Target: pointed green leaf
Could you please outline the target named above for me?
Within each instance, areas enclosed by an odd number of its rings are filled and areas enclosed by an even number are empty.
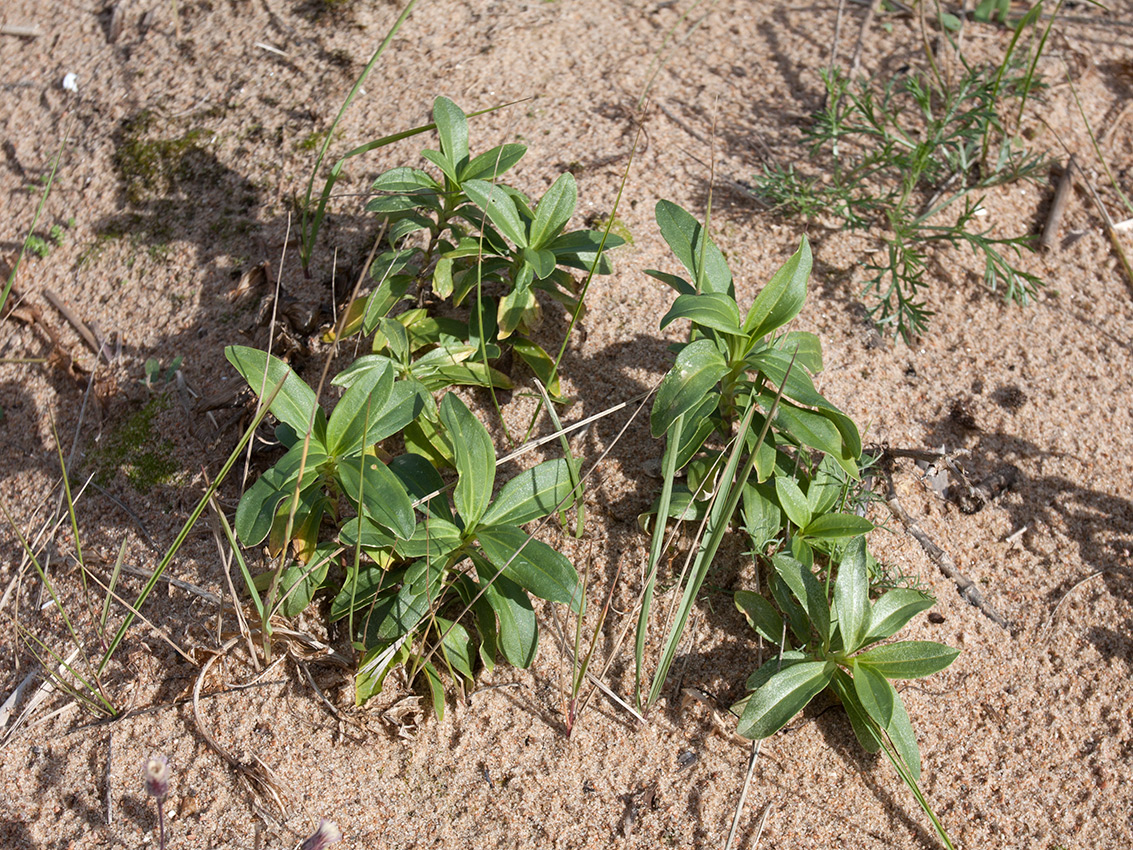
[[[378,419],[380,411],[388,400],[394,381],[393,370],[387,362],[366,371],[353,382],[335,406],[327,427],[327,440],[328,454],[336,457],[357,452],[368,447],[364,441],[370,429],[370,425]]]
[[[459,173],[456,166],[447,155],[441,152],[430,150],[421,150],[422,157],[435,165],[441,170],[445,177],[454,183],[459,183],[458,177]]]
[[[888,591],[873,603],[870,628],[865,643],[870,643],[890,637],[902,628],[918,613],[932,607],[936,601],[933,597],[916,590],[904,588],[895,588]]]
[[[308,489],[319,477],[319,468],[328,458],[313,438],[307,449],[306,462],[303,466],[304,441],[297,441],[276,464],[262,475],[242,496],[237,508],[234,527],[242,544],[246,546],[256,546],[267,537],[275,517],[277,508],[282,501],[292,496],[299,482],[301,465],[303,469],[301,489]]]
[[[536,207],[534,220],[531,226],[529,245],[534,248],[542,248],[556,238],[573,214],[577,203],[577,186],[574,176],[569,172],[563,172],[547,191]]]
[[[915,733],[913,729],[906,709],[900,695],[895,693],[892,719],[886,731],[896,750],[908,767],[915,781],[919,783],[921,776],[921,759]]]
[[[791,331],[778,338],[775,343],[775,348],[794,357],[796,364],[803,367],[812,375],[820,373],[823,369],[823,360],[821,343],[817,335],[808,332],[796,331]]]
[[[759,635],[774,645],[778,645],[783,639],[783,621],[781,617],[771,604],[759,594],[741,590],[735,593],[735,605],[743,613],[749,624]]]
[[[685,295],[678,295],[669,311],[661,320],[660,326],[662,330],[674,321],[681,319],[689,319],[693,324],[738,336],[741,332],[739,312],[734,300],[727,294],[710,292],[701,294]]]
[[[857,696],[853,680],[845,670],[838,668],[831,681],[831,687],[840,700],[850,720],[858,741],[867,752],[876,753],[882,748],[882,741],[875,722],[871,721]]]
[[[853,676],[855,692],[865,712],[883,728],[887,728],[892,720],[896,693],[893,687],[886,678],[867,664],[857,663],[854,667]]]
[[[702,400],[728,371],[728,365],[712,340],[702,339],[685,346],[677,356],[674,366],[664,377],[658,389],[650,419],[652,436],[657,438],[665,434],[680,415],[701,404]]]
[[[827,513],[814,519],[800,530],[800,535],[810,538],[837,540],[858,537],[872,531],[874,527],[873,523],[866,519],[853,514],[837,513]]]
[[[337,476],[347,497],[356,504],[360,503],[362,511],[377,523],[393,532],[398,538],[407,539],[413,534],[416,524],[411,501],[401,482],[376,456],[360,454],[339,460],[337,467]]]
[[[521,160],[527,150],[526,146],[519,144],[505,144],[491,149],[471,159],[459,175],[461,182],[471,179],[479,179],[487,181],[493,181],[510,169]]]
[[[930,641],[903,641],[882,645],[856,656],[858,662],[868,664],[885,677],[891,679],[903,679],[924,677],[945,669],[957,658],[961,651],[942,644]]]
[[[469,137],[467,120],[465,114],[452,100],[442,96],[435,99],[433,109],[433,116],[441,143],[442,151],[456,167],[457,174],[469,163]]]
[[[704,227],[694,217],[677,205],[667,200],[660,200],[656,206],[655,216],[663,237],[677,258],[691,274],[693,284],[698,292],[712,292],[733,295],[732,275],[721,252],[705,231]]]
[[[282,387],[276,395],[269,409],[275,417],[293,428],[297,434],[306,434],[314,413],[317,435],[321,429],[320,423],[325,424],[325,415],[318,406],[314,392],[283,361],[262,351],[244,346],[232,345],[225,349],[225,357],[240,373],[255,392],[262,398],[282,382]]]
[[[444,686],[439,674],[431,662],[425,662],[422,667],[426,675],[425,677],[428,685],[435,714],[440,721],[444,720],[445,698]]]
[[[479,522],[490,502],[495,476],[495,452],[488,431],[456,395],[449,393],[444,398],[440,406],[440,417],[452,440],[456,468],[459,476],[454,495],[457,511],[466,528],[470,530]]]
[[[813,573],[799,561],[789,555],[775,554],[771,560],[776,573],[790,589],[792,594],[802,606],[811,624],[818,633],[820,639],[825,642],[829,639],[830,629],[830,612],[824,587]]]
[[[811,661],[811,656],[800,650],[784,650],[778,655],[768,659],[748,677],[745,683],[745,688],[749,691],[756,691],[768,682],[775,674],[788,667],[801,663]]]
[[[829,684],[836,666],[833,662],[816,661],[799,663],[782,669],[750,697],[738,724],[737,733],[754,741],[768,737],[783,727],[819,693]]]
[[[786,616],[792,632],[802,645],[811,642],[811,627],[810,622],[804,609],[794,598],[788,584],[774,571],[769,577],[769,588],[776,603]]]
[[[490,221],[509,239],[520,248],[526,247],[528,243],[525,228],[512,198],[505,190],[498,185],[479,180],[467,180],[462,187],[467,195],[487,216]]]
[[[531,593],[546,600],[566,604],[576,613],[580,612],[582,603],[581,587],[577,572],[569,560],[560,553],[540,541],[531,539],[519,528],[507,524],[478,528],[477,538],[488,560],[507,577]]]
[[[496,577],[498,570],[476,555],[472,557],[482,586],[486,586],[485,597],[499,618],[499,644],[509,664],[522,669],[529,667],[536,655],[538,644],[538,631],[536,617],[530,598],[520,586],[501,575]]]
[[[789,520],[801,529],[810,523],[810,509],[806,498],[798,484],[794,479],[783,475],[777,475],[774,480],[774,485],[778,501]]]
[[[518,526],[553,512],[559,504],[571,494],[571,480],[569,464],[564,458],[544,462],[515,476],[503,486],[482,518],[482,524],[486,526],[503,525]],[[568,507],[574,502],[570,499],[562,507]]]
[[[846,653],[852,653],[862,645],[871,625],[871,615],[868,580],[866,568],[866,550],[864,538],[859,537],[850,543],[839,565],[834,591],[834,598],[843,648]]]
[[[763,337],[792,320],[800,311],[805,301],[807,281],[812,267],[812,257],[808,240],[804,236],[798,250],[772,277],[756,298],[744,322],[743,331],[747,336],[758,339]]]

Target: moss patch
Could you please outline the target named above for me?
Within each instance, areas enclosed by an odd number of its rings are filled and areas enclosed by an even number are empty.
[[[201,129],[192,129],[180,136],[166,139],[152,138],[155,116],[148,109],[122,122],[114,160],[115,166],[124,183],[125,193],[130,202],[136,204],[158,197],[169,195],[179,183],[200,177],[201,165],[216,161],[204,146],[214,135],[212,131]]]
[[[136,410],[105,436],[100,446],[88,454],[87,463],[93,468],[96,482],[105,487],[120,471],[138,493],[147,493],[155,486],[171,482],[181,470],[175,458],[173,445],[169,440],[161,438],[155,431],[155,420],[158,414],[171,405],[166,395],[158,395]]]

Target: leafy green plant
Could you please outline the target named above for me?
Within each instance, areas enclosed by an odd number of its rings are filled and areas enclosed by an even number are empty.
[[[370,295],[354,303],[343,333],[381,331],[374,340],[374,351],[397,359],[404,374],[414,371],[410,359],[422,346],[429,346],[428,364],[417,364],[448,382],[507,387],[506,377],[490,369],[488,362],[498,356],[504,339],[557,398],[556,363],[527,333],[540,325],[542,309],[535,292],[544,292],[577,316],[583,309],[570,268],[605,275],[612,269],[603,252],[624,243],[620,237],[603,231],[565,229],[577,206],[577,186],[571,173],[562,173],[537,203],[498,179],[522,159],[527,149],[521,144],[505,144],[472,156],[466,114],[448,98],[438,97],[432,110],[441,150],[423,150],[422,155],[437,171],[398,166],[377,177],[372,187],[380,196],[366,206],[385,220],[390,249],[376,258],[370,270],[378,285]],[[472,319],[467,323],[429,319],[423,312],[399,316],[404,332],[385,319],[397,303],[408,296],[423,304],[432,296],[451,300],[455,307],[470,302]],[[479,363],[471,363],[471,355],[479,353]]]
[[[732,275],[722,254],[697,219],[673,203],[661,200],[655,213],[663,236],[691,278],[658,271],[648,272],[679,292],[661,327],[681,319],[691,322],[690,341],[677,347],[676,362],[659,386],[651,415],[652,434],[667,439],[662,463],[664,484],[657,505],[648,575],[638,626],[635,655],[639,704],[647,711],[658,699],[693,604],[717,550],[742,501],[745,524],[758,552],[790,534],[795,555],[809,564],[837,542],[871,530],[869,520],[837,509],[846,500],[850,481],[858,480],[861,440],[855,424],[817,391],[811,376],[822,369],[821,345],[815,334],[781,331],[802,309],[812,262],[808,241],[774,274],[743,317],[736,303]],[[683,590],[647,697],[641,698],[644,654],[655,582],[666,544],[666,518],[692,519],[699,523],[696,542],[682,573]],[[687,469],[687,484],[676,481],[680,469]],[[709,441],[716,434],[725,448],[713,448]]]
[[[281,423],[277,432],[289,451],[245,492],[236,511],[235,532],[244,547],[267,542],[270,554],[284,556],[280,568],[255,580],[245,573],[258,610],[266,621],[277,610],[290,617],[305,609],[320,587],[333,591],[330,621],[345,620],[362,656],[356,685],[359,703],[378,692],[389,669],[411,660],[425,674],[438,714],[443,714],[444,691],[440,672],[430,659],[437,651],[453,681],[471,681],[476,654],[489,670],[500,653],[514,666],[528,667],[537,650],[538,632],[530,594],[582,611],[582,593],[577,573],[564,555],[527,535],[519,526],[571,506],[576,472],[566,458],[544,462],[507,481],[493,497],[497,456],[487,430],[456,395],[447,394],[438,407],[423,383],[410,377],[395,380],[393,366],[385,359],[365,359],[346,372],[346,390],[327,418],[311,389],[281,361],[251,348],[229,347],[227,357],[253,387],[284,385],[269,409]],[[450,497],[442,477],[426,458],[413,452],[390,458],[377,444],[427,412],[444,427],[433,439],[445,441],[458,475]],[[331,540],[322,539],[323,517],[334,520]],[[470,628],[479,635],[477,651]]]
[[[1047,155],[1028,150],[999,114],[1005,102],[1023,104],[1039,86],[1033,62],[1022,72],[1015,49],[1022,33],[1033,25],[1042,7],[1038,4],[1018,23],[1008,54],[997,68],[965,66],[957,80],[949,84],[933,72],[913,70],[882,85],[875,80],[850,81],[838,71],[824,72],[825,104],[804,133],[814,170],[774,164],[765,166],[756,183],[757,194],[773,207],[788,213],[807,216],[834,215],[848,228],[878,234],[881,259],[867,264],[863,295],[875,302],[870,313],[880,325],[894,329],[906,342],[925,331],[932,314],[923,300],[923,290],[930,285],[929,264],[934,246],[966,247],[982,260],[984,285],[1021,304],[1035,295],[1042,280],[1018,266],[1017,256],[1033,242],[1029,235],[1002,237],[979,225],[984,193],[993,187],[1021,180],[1039,180],[1049,166]]]
[[[920,789],[921,763],[916,737],[900,695],[892,685],[893,680],[924,677],[947,668],[960,651],[932,641],[902,641],[882,643],[903,628],[912,617],[935,604],[934,598],[914,589],[893,588],[871,603],[865,538],[858,535],[845,545],[831,589],[832,570],[825,570],[825,579],[793,556],[780,552],[771,557],[770,589],[775,605],[758,593],[738,590],[734,601],[758,635],[782,651],[764,663],[747,679],[748,697],[732,709],[739,715],[738,734],[758,740],[774,734],[824,689],[830,688],[845,708],[858,741],[871,754],[882,749],[950,849],[953,845]]]

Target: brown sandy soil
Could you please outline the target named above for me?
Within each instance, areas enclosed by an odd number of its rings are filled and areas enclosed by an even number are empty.
[[[39,232],[74,218],[50,256],[25,260],[16,287],[41,321],[0,323],[0,500],[17,528],[33,537],[60,513],[56,427],[77,488],[109,453],[154,396],[140,384],[146,359],[181,360],[181,377],[155,409],[144,472],[173,457],[174,479],[145,490],[120,472],[78,500],[79,533],[86,561],[105,578],[124,540],[127,564],[151,571],[237,439],[232,408],[205,417],[196,398],[239,385],[222,347],[265,339],[226,298],[239,274],[266,260],[302,311],[332,306],[332,267],[340,299],[376,231],[357,194],[383,167],[418,163],[419,139],[352,161],[306,280],[288,230],[291,201],[303,193],[318,140],[399,9],[377,0],[133,0],[114,18],[101,1],[8,0],[0,24],[34,24],[39,37],[0,36],[0,241],[11,256],[31,224],[42,178],[61,143],[64,154]],[[966,450],[962,463],[976,482],[1013,464],[1019,477],[994,503],[969,516],[924,485],[910,461],[900,461],[893,480],[905,509],[1011,623],[1005,630],[974,607],[880,505],[875,553],[937,594],[938,606],[909,625],[907,637],[942,641],[964,650],[949,670],[902,689],[924,754],[924,790],[959,848],[1133,848],[1130,790],[1133,774],[1133,300],[1096,210],[1079,180],[1053,253],[1024,255],[1023,265],[1049,282],[1037,303],[1018,309],[981,288],[970,254],[944,253],[931,268],[932,329],[915,347],[877,340],[856,297],[873,239],[810,224],[816,264],[808,303],[795,326],[821,334],[827,359],[819,388],[863,426],[867,440],[904,448]],[[674,692],[677,679],[725,707],[739,698],[757,646],[726,593],[752,577],[738,540],[720,555],[664,699],[644,726],[599,694],[569,739],[564,733],[562,678],[569,665],[555,637],[551,606],[541,607],[542,653],[530,671],[498,666],[467,699],[450,699],[443,721],[412,709],[412,693],[394,680],[369,706],[354,710],[349,672],[297,653],[258,676],[238,646],[205,677],[201,710],[205,730],[240,763],[267,765],[278,779],[280,805],[256,792],[205,742],[186,701],[199,671],[146,625],[135,624],[104,681],[121,718],[101,724],[60,693],[27,710],[40,675],[15,703],[0,753],[0,846],[10,848],[154,847],[156,815],[142,788],[141,766],[152,751],[171,758],[167,847],[294,847],[325,817],[338,821],[351,848],[723,846],[743,782],[750,747],[730,736],[734,721]],[[565,419],[581,418],[651,387],[671,362],[665,346],[685,329],[656,330],[672,294],[642,270],[675,266],[652,220],[655,200],[667,197],[703,217],[715,155],[714,227],[746,306],[808,225],[772,216],[726,185],[747,180],[771,157],[801,159],[798,131],[820,100],[838,4],[720,2],[690,36],[685,4],[650,2],[423,0],[338,128],[331,154],[428,120],[433,97],[446,93],[469,111],[523,98],[521,104],[472,121],[478,148],[520,139],[531,149],[510,182],[536,196],[568,165],[579,178],[579,219],[609,213],[635,132],[634,102],[671,27],[676,48],[656,79],[619,216],[634,238],[590,292],[587,317],[564,362]],[[764,848],[907,848],[940,846],[924,816],[886,761],[861,753],[843,712],[820,701],[763,746],[735,845]],[[1080,4],[1064,10],[1039,70],[1053,83],[1029,128],[1033,145],[1061,157],[1060,139],[1099,188],[1105,183],[1065,76],[1068,67],[1113,173],[1133,193],[1133,4],[1118,0],[1107,11]],[[647,543],[635,523],[660,486],[645,470],[661,449],[638,421],[612,451],[587,495],[589,522],[582,541],[546,536],[579,565],[592,556],[597,600],[624,564],[614,602],[625,611],[639,591]],[[21,627],[65,654],[72,645],[6,521],[0,534],[0,703],[37,667]],[[237,627],[230,608],[163,584],[143,612],[198,665]],[[884,76],[924,59],[916,20],[898,15],[874,22],[864,44],[863,69]],[[41,555],[84,635],[104,594],[81,589],[67,521],[40,538]],[[1016,185],[987,199],[988,223],[1010,234],[1040,230],[1054,188]],[[207,514],[170,567],[168,575],[231,598]],[[44,297],[50,289],[118,355],[100,366],[73,328]],[[595,459],[626,420],[620,413],[574,441],[575,450]],[[967,33],[973,54],[1002,55],[1008,33],[975,25]],[[622,649],[605,678],[616,692],[630,694],[633,658]],[[526,378],[502,409],[514,426],[534,410]],[[865,9],[848,3],[840,53],[845,63]],[[549,307],[544,340],[557,347],[565,322]],[[599,656],[610,652],[624,620],[615,616],[602,635]],[[303,374],[316,375],[325,350],[316,338]],[[237,475],[220,492],[229,513],[239,498]],[[326,638],[313,611],[294,628]],[[334,716],[305,678],[303,665],[339,713]],[[125,596],[137,594],[143,580],[125,577]]]

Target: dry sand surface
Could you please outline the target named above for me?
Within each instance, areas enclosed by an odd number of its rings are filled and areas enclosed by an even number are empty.
[[[639,123],[635,103],[671,30],[667,63],[657,72],[618,217],[634,239],[614,256],[616,274],[596,281],[562,368],[571,421],[650,388],[671,362],[666,346],[685,329],[657,330],[673,294],[643,271],[676,267],[652,220],[655,201],[666,197],[704,217],[714,158],[713,230],[732,267],[743,306],[809,232],[816,260],[808,303],[794,326],[820,334],[827,362],[818,387],[863,426],[867,443],[957,453],[973,482],[1015,467],[1014,483],[978,513],[966,514],[923,483],[912,460],[899,460],[892,479],[904,509],[1011,625],[1004,629],[971,604],[880,504],[872,549],[939,598],[905,633],[964,650],[948,671],[902,687],[924,758],[924,791],[959,848],[1132,848],[1133,716],[1133,295],[1086,188],[1076,182],[1054,251],[1021,258],[1048,286],[1024,309],[983,290],[971,254],[940,252],[930,266],[931,331],[913,346],[877,338],[856,295],[875,238],[769,214],[735,188],[772,160],[800,160],[799,130],[819,104],[839,5],[725,1],[687,13],[689,2],[422,0],[333,136],[332,156],[387,133],[425,123],[438,93],[470,110],[523,101],[471,122],[476,148],[522,139],[530,152],[509,178],[535,196],[568,166],[579,180],[579,221],[609,214]],[[419,162],[420,138],[351,161],[305,279],[288,217],[305,188],[317,142],[400,9],[385,0],[5,1],[0,24],[33,26],[39,36],[0,35],[0,250],[11,258],[32,222],[42,178],[62,143],[61,163],[38,232],[63,224],[63,245],[23,263],[16,285],[24,312],[0,322],[0,500],[13,521],[0,529],[0,703],[37,669],[31,640],[68,653],[65,626],[22,558],[14,527],[34,537],[59,513],[58,439],[80,486],[132,421],[156,476],[163,458],[174,459],[174,480],[143,491],[121,473],[82,494],[76,513],[85,560],[105,578],[125,540],[127,565],[151,571],[239,436],[231,407],[205,417],[196,399],[239,384],[222,347],[266,338],[227,298],[240,274],[266,261],[289,295],[296,365],[314,383],[325,351],[304,315],[325,323],[377,231],[359,196],[382,168]],[[258,674],[238,644],[203,677],[199,727],[188,702],[201,665],[237,629],[231,606],[162,583],[136,623],[105,677],[105,691],[123,715],[102,724],[58,692],[28,709],[39,675],[14,703],[0,755],[0,848],[156,847],[154,806],[142,791],[141,766],[152,751],[169,756],[168,848],[294,848],[326,816],[341,825],[347,848],[723,847],[751,752],[725,712],[758,662],[755,639],[730,601],[753,570],[738,539],[722,548],[663,699],[644,725],[599,693],[568,739],[561,702],[565,661],[549,605],[541,606],[541,656],[529,671],[499,666],[437,721],[399,680],[363,709],[353,708],[351,674],[295,641],[287,659]],[[940,846],[927,820],[887,762],[861,753],[842,709],[820,700],[762,747],[734,846],[767,848],[907,848]],[[1128,217],[1106,181],[1066,79],[1068,71],[1117,181],[1133,193],[1133,4],[1116,0],[1105,10],[1077,3],[1064,7],[1039,68],[1051,85],[1024,123],[1032,144],[1064,160],[1064,143],[1117,219]],[[588,524],[582,541],[544,535],[580,566],[592,557],[596,601],[623,565],[614,606],[632,608],[649,544],[635,522],[659,490],[647,469],[661,449],[638,420],[609,454],[587,495]],[[862,69],[886,77],[925,62],[917,17],[879,16],[863,39]],[[69,521],[39,538],[41,556],[85,635],[104,593],[81,590]],[[1054,191],[1049,181],[1001,189],[986,200],[987,224],[1006,234],[1040,231]],[[169,568],[169,576],[230,599],[211,519],[206,514]],[[163,408],[140,382],[149,357],[165,365],[183,357]],[[46,296],[52,291],[115,355],[96,368],[92,350]],[[575,451],[595,459],[626,421],[619,413],[574,441]],[[1002,56],[1010,33],[976,24],[965,35],[973,56]],[[839,62],[846,65],[866,8],[845,3]],[[615,693],[631,693],[633,657],[623,648],[604,677]],[[502,407],[513,426],[532,414],[529,377]],[[312,609],[292,628],[350,651]],[[541,339],[557,348],[566,324],[551,304]],[[626,618],[615,614],[600,638],[599,657],[610,653]],[[275,774],[279,800],[253,782],[255,764]],[[239,496],[238,474],[220,490],[230,515]],[[202,727],[240,766],[227,762],[206,742]],[[124,595],[134,596],[145,580],[126,575]],[[676,683],[708,700],[682,699]]]

